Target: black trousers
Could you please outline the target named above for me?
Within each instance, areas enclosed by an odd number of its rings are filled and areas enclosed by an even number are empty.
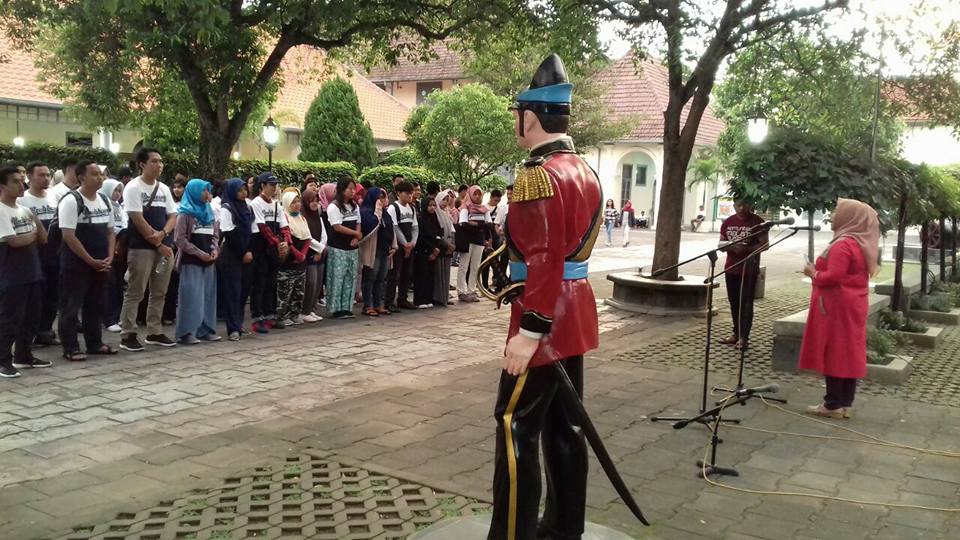
[[[386,281],[386,292],[385,303],[388,307],[409,302],[408,296],[410,288],[414,257],[413,251],[409,257],[404,257],[404,252],[401,246],[394,255],[393,262],[393,268],[389,270]]]
[[[494,506],[488,540],[531,540],[540,537],[562,540],[580,538],[584,529],[586,490],[588,463],[587,447],[579,419],[560,393],[560,380],[555,367],[550,365],[530,369],[524,376],[516,377],[502,372],[495,411],[497,425],[495,469],[493,486]],[[583,359],[579,356],[561,360],[579,395],[583,396]],[[544,515],[538,529],[538,513],[541,490],[541,474],[539,462],[539,451],[542,444],[547,485]]]
[[[104,327],[108,327],[120,323],[120,315],[122,308],[125,287],[123,277],[126,272],[126,264],[111,267],[104,291],[104,300],[103,323]]]
[[[58,331],[65,355],[80,350],[77,334],[79,322],[82,322],[82,331],[87,352],[98,351],[102,346],[102,319],[104,306],[103,301],[104,290],[109,276],[107,272],[97,272],[89,268],[71,268],[63,273],[61,278],[60,313]],[[78,321],[78,315],[83,320]]]
[[[42,305],[37,334],[51,334],[53,331],[53,324],[57,316],[59,305],[59,282],[60,276],[59,265],[43,267],[42,298]]]
[[[420,253],[414,255],[414,266],[415,270],[414,285],[414,292],[413,296],[415,305],[425,305],[434,303],[434,283],[437,264],[437,258],[429,262],[429,253]]]
[[[41,313],[41,302],[43,291],[43,281],[28,284],[11,286],[0,290],[0,364],[11,368],[14,358],[20,363],[29,363],[32,356],[32,343],[40,323]]]
[[[851,407],[854,401],[857,384],[857,378],[841,378],[826,376],[826,393],[824,399],[825,408],[832,409]]]
[[[733,318],[733,335],[742,339],[749,339],[753,323],[755,290],[758,278],[758,274],[751,272],[747,272],[742,275],[725,274],[727,292]]]
[[[228,334],[242,331],[246,300],[250,293],[253,274],[252,263],[248,264],[223,264],[217,266],[218,279],[220,279],[221,288],[217,290],[222,292],[223,312]]]
[[[254,320],[268,318],[266,319],[276,318],[277,312],[277,280],[279,269],[279,262],[268,255],[266,251],[258,251],[254,254],[252,284],[250,302],[251,315]]]

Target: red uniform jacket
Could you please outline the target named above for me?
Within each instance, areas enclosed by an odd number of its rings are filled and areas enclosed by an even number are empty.
[[[568,357],[580,355],[599,346],[598,321],[595,296],[587,279],[563,280],[565,260],[575,257],[579,261],[587,260],[592,250],[599,228],[602,199],[601,187],[597,176],[573,150],[571,142],[566,139],[548,145],[542,166],[547,172],[553,196],[523,201],[516,200],[517,188],[507,219],[507,232],[512,259],[520,258],[527,263],[527,277],[522,294],[513,301],[508,339],[517,334],[520,328],[544,334],[539,347],[530,363],[530,368],[546,365]]]

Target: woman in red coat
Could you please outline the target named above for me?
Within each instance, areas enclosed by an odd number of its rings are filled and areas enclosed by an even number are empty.
[[[817,260],[815,265],[808,263],[803,272],[812,279],[813,287],[799,363],[801,369],[815,370],[824,375],[826,382],[826,394],[822,403],[808,408],[809,414],[834,418],[849,418],[858,379],[866,376],[866,325],[868,313],[869,278],[877,273],[879,248],[879,221],[875,210],[863,202],[840,198],[832,215],[833,239],[828,247]]]

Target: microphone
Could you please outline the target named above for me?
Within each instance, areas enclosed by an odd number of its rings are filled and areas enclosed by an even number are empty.
[[[778,383],[770,383],[762,386],[751,388],[742,389],[736,392],[736,395],[741,396],[751,396],[755,394],[764,393],[778,393],[780,389]]]
[[[795,223],[795,219],[791,217],[773,221],[767,221],[752,228],[751,230],[758,229],[769,229],[774,226],[783,225],[792,225]]]
[[[820,225],[816,225],[814,226],[796,226],[790,227],[790,229],[799,231],[802,230],[808,230],[816,232],[821,230],[821,226]]]

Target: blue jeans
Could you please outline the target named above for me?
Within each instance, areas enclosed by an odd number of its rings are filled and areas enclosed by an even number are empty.
[[[362,293],[364,308],[375,308],[384,307],[385,285],[386,277],[388,272],[389,260],[388,252],[378,253],[375,256],[374,264],[372,268],[368,267],[363,267],[362,280]]]
[[[613,220],[607,220],[605,223],[605,227],[607,239],[607,244],[612,244],[612,235],[615,223]]]

